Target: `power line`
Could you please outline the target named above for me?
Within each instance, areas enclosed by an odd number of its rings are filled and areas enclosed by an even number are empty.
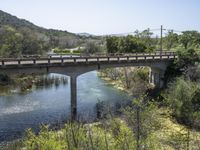
[[[173,30],[175,32],[181,33],[185,31],[183,31]]]
[[[143,30],[136,30],[133,32],[127,32],[114,34],[110,34],[108,35],[114,36],[129,35],[135,35],[136,33],[136,31],[139,33],[142,33],[144,31],[149,31],[154,32],[153,34],[155,34],[155,32],[153,31],[161,31],[161,28],[154,28],[150,29],[152,28],[148,28],[144,30]],[[168,33],[165,33],[171,31],[177,33],[182,33],[183,31],[178,30],[174,29],[170,29],[166,28],[164,29],[162,29],[162,35],[163,33],[166,34]],[[106,36],[105,34],[104,36]]]
[[[158,29],[150,29],[150,31],[160,31],[160,28],[156,28]]]

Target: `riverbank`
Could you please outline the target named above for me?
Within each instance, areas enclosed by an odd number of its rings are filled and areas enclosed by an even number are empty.
[[[159,123],[161,125],[160,129],[155,132],[154,134],[159,140],[159,141],[161,144],[162,149],[172,150],[175,148],[174,147],[178,147],[179,145],[183,145],[181,149],[185,149],[188,144],[191,149],[195,149],[196,150],[200,149],[200,132],[192,129],[190,129],[183,125],[178,123],[172,116],[172,112],[166,107],[159,107],[159,108],[157,111]],[[113,80],[105,75],[104,73],[98,73],[98,76],[103,80],[109,85],[112,86],[117,89],[125,92],[129,94],[130,94],[130,91],[124,87],[121,81],[122,80]]]
[[[106,85],[112,86],[113,87],[119,90],[124,92],[129,93],[129,91],[127,91],[125,87],[123,85],[121,81],[122,80],[113,80],[110,78],[105,76],[103,73],[97,72],[98,77],[103,80],[105,81]]]
[[[41,130],[41,134],[37,135],[33,134],[30,134],[24,138],[25,141],[17,143],[11,144],[11,147],[7,148],[10,150],[15,150],[19,145],[19,150],[27,146],[32,143],[36,145],[45,146],[50,148],[48,149],[66,149],[67,141],[67,135],[72,137],[71,133],[80,129],[82,130],[79,132],[74,134],[79,136],[74,138],[79,141],[89,141],[94,138],[93,145],[95,146],[99,144],[104,142],[103,146],[104,150],[106,148],[105,137],[107,138],[108,144],[113,146],[113,144],[120,142],[119,145],[123,146],[129,142],[134,142],[133,145],[135,145],[135,137],[134,137],[130,126],[127,126],[127,123],[123,119],[123,117],[116,119],[119,121],[114,121],[111,126],[108,119],[104,119],[102,123],[93,123],[95,127],[93,129],[89,128],[85,128],[87,125],[82,128],[82,125],[77,127],[73,130],[69,130],[70,124],[66,124],[67,128],[63,127],[62,129],[58,130]],[[156,149],[166,149],[173,150],[176,145],[180,145],[185,146],[187,139],[188,132],[187,128],[179,124],[171,117],[171,112],[165,108],[161,108],[155,111],[158,114],[156,119],[159,120],[159,124],[161,124],[161,128],[153,133],[153,144],[155,144],[153,148]],[[191,146],[198,144],[199,133],[195,131],[189,130],[190,134],[189,138],[191,142],[189,142]],[[91,82],[91,77],[83,84],[88,86],[87,83]],[[92,129],[92,134],[88,138],[88,136]],[[66,135],[66,130],[71,132]],[[119,85],[123,88],[122,84],[119,83]],[[119,147],[115,148],[116,150],[120,149]],[[71,141],[71,145],[75,142]],[[125,135],[128,134],[128,139]],[[120,135],[117,138],[116,135]],[[149,139],[150,143],[152,139]],[[84,79],[79,79],[82,81]],[[108,81],[104,81],[108,83],[109,85]],[[108,90],[106,87],[106,91]],[[85,85],[84,88],[85,90]],[[106,132],[106,137],[105,135]],[[96,88],[96,84],[95,85]]]
[[[107,147],[110,149],[115,148],[113,149],[119,150],[123,148],[127,148],[127,150],[135,149],[136,144],[135,139],[130,126],[121,118],[114,118],[108,119],[101,122],[87,124],[75,124],[67,123],[62,129],[56,130],[50,130],[47,126],[43,126],[39,134],[37,135],[30,130],[29,129],[26,135],[26,138],[21,141],[17,141],[6,146],[6,148],[4,144],[3,150],[17,150],[26,149],[35,150],[36,147],[40,149],[45,149],[45,148],[62,150],[63,149],[69,149],[73,147],[81,148],[84,150],[90,147],[94,147],[99,150],[104,149]],[[171,150],[182,149],[186,149],[188,143],[189,145],[190,149],[197,150],[199,149],[200,133],[192,130],[188,130],[185,126],[179,124],[171,118],[169,110],[164,108],[157,110],[158,115],[159,114],[157,119],[161,125],[160,129],[156,131],[152,134],[150,139],[146,142],[151,145],[151,149]]]
[[[63,84],[67,84],[68,82],[68,78],[64,76],[60,77],[59,78],[53,75],[28,75],[26,76],[18,76],[13,78],[9,78],[9,82],[3,83],[5,84],[0,84],[0,96],[6,96],[18,93],[23,94],[21,93],[26,93],[31,92],[37,89],[37,88],[44,87],[46,88],[54,86],[58,86]]]
[[[24,132],[27,128],[31,128],[35,131],[38,131],[39,126],[42,124],[48,124],[53,125],[58,123],[59,124],[66,120],[70,119],[70,84],[61,85],[58,86],[54,86],[47,88],[45,86],[41,86],[37,89],[32,92],[29,92],[21,94],[12,94],[9,96],[4,96],[0,97],[0,134],[0,142],[8,141],[23,137]],[[118,107],[122,98],[125,102],[129,100],[129,96],[124,93],[104,84],[105,82],[97,77],[96,71],[82,75],[78,79],[78,86],[79,84],[78,92],[81,97],[78,97],[77,101],[78,105],[78,113],[83,120],[94,120],[97,115],[96,109],[97,109],[96,103],[97,105],[100,101],[104,101],[102,104],[107,106],[107,104],[114,106],[113,110]],[[65,77],[57,74],[51,74],[51,76],[59,77]]]
[[[38,78],[34,76],[27,76],[21,77],[23,76],[17,76],[19,77],[9,78],[8,81],[4,81],[4,83],[1,82],[0,87],[0,96],[6,96],[11,95],[17,93],[22,93],[27,92],[32,90],[32,86],[33,84],[38,82]]]

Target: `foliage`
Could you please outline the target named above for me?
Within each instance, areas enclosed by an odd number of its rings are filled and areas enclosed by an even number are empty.
[[[90,42],[91,41],[95,41],[96,43],[101,42],[101,38],[99,37],[92,36],[88,37],[78,35],[64,31],[59,30],[47,29],[37,26],[30,22],[23,19],[20,19],[16,17],[4,12],[0,10],[0,56],[7,57],[19,57],[24,54],[42,54],[47,52],[56,47],[60,48],[61,49],[79,47],[77,46],[82,46],[86,43]]]
[[[97,43],[93,42],[87,42],[86,44],[85,51],[84,49],[83,53],[92,54],[97,53],[101,51],[100,47]]]
[[[0,26],[0,55],[4,57],[19,57],[24,54],[42,54],[42,52],[47,50],[48,46],[44,43],[46,42],[37,39],[37,35],[36,35],[28,30],[18,31],[17,29],[10,26]]]
[[[23,142],[23,147],[28,150],[42,149],[55,150],[60,150],[65,149],[74,150],[78,149],[83,150],[95,149],[94,150],[108,149],[112,150],[119,149],[123,149],[125,150],[130,149],[134,149],[135,145],[134,139],[133,135],[131,131],[126,125],[126,124],[117,119],[111,119],[111,120],[106,122],[106,123],[94,125],[84,125],[80,123],[69,123],[65,124],[65,126],[62,130],[57,132],[53,131],[52,131],[46,126],[42,126],[39,134],[38,135],[34,134],[34,133],[31,129],[27,130],[26,138]]]
[[[107,52],[110,53],[129,53],[140,52],[144,52],[146,48],[146,47],[142,41],[137,39],[136,37],[129,35],[130,36],[122,37],[107,37],[106,41],[107,45]]]
[[[145,49],[146,52],[151,52],[155,51],[156,45],[157,43],[154,38],[150,37],[153,35],[153,32],[150,32],[150,29],[146,29],[148,30],[145,30],[138,34],[137,39],[143,42],[146,47],[146,51]]]
[[[156,37],[157,38],[152,37],[153,33],[148,29],[141,32],[140,32],[136,30],[134,36],[130,35],[122,37],[110,36],[106,38],[107,48],[107,52],[112,53],[125,53],[144,52],[154,52],[155,50],[159,50],[158,47],[160,47],[160,38]],[[174,30],[170,30],[163,39],[163,45],[164,49],[168,50],[191,49],[196,49],[200,48],[200,33],[197,31],[185,31],[178,35],[172,31]]]
[[[119,45],[118,47],[119,43],[119,38],[117,37],[107,37],[106,41],[107,51],[109,53],[115,53],[119,51]]]
[[[112,118],[104,120],[100,122],[89,124],[73,123],[67,122],[63,128],[57,131],[52,130],[47,127],[49,126],[42,126],[40,131],[37,135],[30,129],[28,129],[24,140],[9,145],[8,150],[19,150],[23,149],[32,150],[38,149],[39,150],[47,149],[52,150],[56,149],[60,150],[65,149],[73,150],[75,149],[88,150],[92,149],[97,150],[107,149],[112,150],[130,150],[137,149],[137,130],[132,126],[139,124],[141,128],[138,130],[141,132],[140,141],[138,142],[141,149],[165,149],[169,150],[180,149],[200,149],[200,142],[199,144],[200,137],[200,133],[189,130],[180,125],[177,124],[169,118],[165,120],[163,116],[158,113],[158,108],[154,102],[142,102],[138,101],[132,103],[129,107],[134,108],[139,106],[141,108],[139,112],[140,121],[137,121],[136,117],[137,111],[133,109],[130,109],[130,113],[128,108],[124,110],[125,120],[127,120],[128,124],[123,120],[116,118]],[[165,123],[170,120],[171,124]],[[131,122],[135,120],[133,124]]]
[[[178,58],[177,63],[176,61],[178,67],[181,68],[187,67],[193,65],[197,62],[199,61],[199,59],[198,52],[196,50],[192,49],[188,49],[188,50],[179,51],[177,52],[178,56]]]
[[[199,96],[200,91],[200,87],[198,83],[196,83],[189,81],[185,80],[182,78],[178,78],[175,82],[171,83],[171,84],[164,94],[165,100],[166,100],[168,105],[173,111],[173,115],[181,122],[191,127],[200,128],[200,118],[199,116],[200,112],[199,108],[200,104],[200,100]]]
[[[169,50],[170,50],[177,45],[178,41],[178,34],[174,33],[172,32],[174,31],[168,31],[167,35],[164,39],[164,43],[168,51]]]
[[[198,51],[197,51],[193,49],[189,49],[187,50],[177,51],[178,58],[170,65],[169,65],[165,74],[165,83],[172,81],[177,77],[181,76],[181,75],[185,74],[185,76],[192,76],[191,72],[187,72],[192,68],[193,68],[193,71],[197,69],[194,69],[199,67],[195,64],[199,63],[199,55]],[[195,65],[196,67],[194,68]],[[196,76],[197,78],[197,75]]]
[[[36,135],[31,129],[27,130],[26,136],[22,143],[15,147],[15,149],[26,149],[30,150],[41,149],[47,149],[51,150],[74,149],[88,150],[91,149],[100,150],[104,149],[115,150],[127,150],[138,149],[138,143],[140,149],[162,149],[162,145],[159,141],[159,137],[153,133],[160,129],[160,123],[157,112],[157,106],[152,102],[143,101],[141,98],[137,100],[133,101],[132,105],[124,109],[124,113],[126,122],[120,119],[110,119],[104,120],[100,123],[87,124],[75,123],[67,123],[64,128],[58,131],[54,131],[50,130],[47,126],[42,126],[40,132]],[[138,109],[139,107],[139,120],[137,120],[138,115]],[[139,134],[139,142],[137,142],[137,137]],[[139,124],[139,131],[137,128]],[[178,139],[175,137],[174,141]]]
[[[149,101],[146,96],[141,96],[140,98],[136,99],[133,100],[132,105],[129,106],[124,109],[126,120],[128,124],[131,128],[134,134],[136,140],[137,150],[143,149],[141,148],[144,147],[144,149],[160,149],[159,144],[155,142],[156,143],[150,143],[157,139],[156,138],[153,134],[154,132],[160,128],[158,117],[157,118],[158,113],[156,113],[157,107],[155,104],[155,103]]]
[[[64,50],[57,48],[56,47],[53,51],[54,53],[59,54],[68,54],[72,52],[68,49],[62,49]]]
[[[100,74],[111,79],[111,80],[115,82],[119,82],[119,84],[129,92],[132,96],[137,97],[145,93],[149,87],[148,77],[149,75],[149,68],[146,67],[142,68],[129,67],[125,67],[123,68],[114,68],[104,69],[100,71]]]
[[[199,47],[199,43],[200,33],[199,33],[196,31],[185,31],[181,33],[183,34],[181,36],[180,34],[179,40],[180,42],[184,47],[186,50],[189,46],[198,45]]]
[[[4,74],[0,74],[0,85],[7,85],[12,82],[11,81],[11,80],[9,76]]]

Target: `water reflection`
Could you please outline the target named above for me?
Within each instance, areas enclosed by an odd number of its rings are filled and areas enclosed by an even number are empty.
[[[49,74],[49,75],[31,76],[22,76],[12,80],[12,82],[6,85],[0,85],[0,95],[5,95],[15,93],[19,93],[23,94],[25,92],[29,92],[38,89],[46,89],[55,87],[58,88],[59,86],[63,86],[67,84],[68,84],[68,79],[70,79],[66,76],[63,76],[55,74]]]
[[[21,137],[24,133],[27,128],[32,128],[37,131],[40,125],[43,124],[59,125],[66,121],[70,118],[70,84],[67,83],[70,82],[68,77],[56,74],[50,74],[46,76],[41,76],[38,81],[32,82],[32,89],[28,92],[20,92],[20,89],[18,92],[8,95],[0,96],[0,141],[6,141]],[[97,103],[103,101],[102,103],[108,106],[112,111],[123,105],[125,103],[130,99],[126,94],[119,91],[109,86],[97,76],[96,72],[91,72],[78,77],[78,82],[77,90],[78,116],[83,120],[87,121],[91,121],[96,118],[98,113],[101,117],[101,112],[97,110]]]
[[[62,86],[68,84],[68,79],[70,79],[66,76],[62,76],[54,74],[49,74],[51,75],[45,75],[38,77],[38,78],[33,85],[34,86],[38,89],[40,88],[44,88],[46,89],[54,87],[59,88],[57,87]]]

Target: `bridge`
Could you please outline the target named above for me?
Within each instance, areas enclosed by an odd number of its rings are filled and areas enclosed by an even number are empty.
[[[50,55],[46,57],[42,57],[36,58],[37,57],[15,58],[0,58],[0,73],[9,75],[14,76],[20,74],[28,75],[52,73],[57,73],[69,76],[70,77],[71,93],[71,119],[75,121],[77,114],[77,77],[82,74],[92,71],[97,70],[109,68],[120,67],[126,67],[131,66],[135,67],[146,66],[150,68],[149,75],[149,82],[153,84],[159,88],[163,86],[163,80],[165,71],[167,67],[173,60],[177,58],[176,54],[173,52],[156,52],[154,53],[142,53],[122,54],[118,55],[114,54],[110,54],[85,56],[76,56],[72,57],[61,55]]]

